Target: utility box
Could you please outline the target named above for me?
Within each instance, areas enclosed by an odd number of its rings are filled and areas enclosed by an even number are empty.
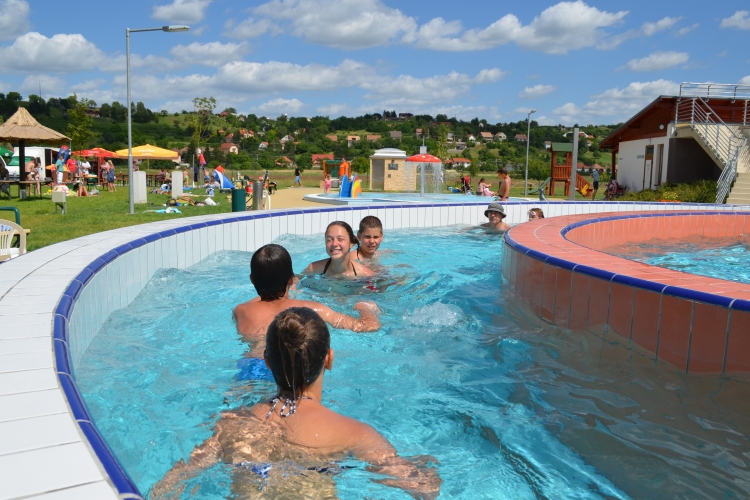
[[[244,188],[237,188],[232,190],[232,212],[242,212],[246,210],[246,192]]]
[[[173,199],[177,199],[183,196],[183,183],[184,181],[183,176],[183,172],[176,170],[171,175],[172,180],[172,184],[171,195]]]
[[[133,196],[134,204],[143,204],[147,203],[147,196],[146,173],[139,171],[133,173]]]

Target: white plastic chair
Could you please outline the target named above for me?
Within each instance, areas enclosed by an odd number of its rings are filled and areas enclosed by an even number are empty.
[[[0,221],[0,262],[13,258],[26,253],[26,234],[23,228],[13,222],[2,220],[4,221]],[[19,248],[12,248],[11,245],[12,240],[15,234],[19,235],[20,243]]]
[[[67,211],[66,194],[64,191],[52,191],[52,201],[55,205],[55,213],[57,213],[58,206],[62,208],[61,213],[66,215]]]

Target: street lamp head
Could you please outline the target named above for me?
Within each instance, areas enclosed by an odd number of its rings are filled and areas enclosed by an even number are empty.
[[[167,32],[180,32],[189,31],[190,27],[185,25],[171,25],[169,26],[164,26],[162,27],[162,31]]]
[[[529,112],[529,115],[535,113],[536,111],[535,109],[531,109]]]

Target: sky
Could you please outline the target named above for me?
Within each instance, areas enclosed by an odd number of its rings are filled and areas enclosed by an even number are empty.
[[[45,99],[75,94],[101,103],[126,100],[125,30],[179,24],[190,25],[190,32],[168,33],[160,31],[131,34],[131,95],[133,102],[142,101],[151,109],[175,112],[193,109],[192,98],[214,96],[220,110],[232,106],[239,112],[268,116],[353,116],[389,110],[471,119],[478,116],[492,123],[525,120],[529,110],[537,109],[532,117],[542,124],[612,124],[626,120],[659,95],[677,95],[681,82],[750,83],[750,2],[729,0],[713,3],[669,0],[508,2],[496,0],[450,1],[436,0],[278,0],[264,1],[210,0],[168,0],[116,2],[96,0],[0,0],[0,92],[19,91],[24,97],[41,92]]]

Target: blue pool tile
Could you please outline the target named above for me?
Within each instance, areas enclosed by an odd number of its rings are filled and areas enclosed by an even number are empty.
[[[734,309],[746,312],[750,312],[750,301],[738,299],[737,299],[732,302],[731,308]]]
[[[107,252],[98,258],[100,259],[106,264],[114,260],[120,256],[117,253],[112,250],[108,251],[110,252]]]
[[[154,234],[145,235],[143,239],[148,243],[154,242],[155,241],[161,239],[161,237],[159,233],[152,233]]]
[[[87,267],[78,274],[78,275],[75,279],[84,285],[88,283],[94,276],[96,273],[92,271]]]
[[[55,315],[53,321],[53,339],[62,341],[67,342],[67,321],[64,317],[59,315]]]
[[[674,286],[669,286],[664,290],[663,294],[677,297],[727,308],[731,305],[734,299],[730,297],[722,296],[685,288]]]
[[[70,318],[70,313],[72,309],[73,304],[73,300],[70,296],[66,295],[62,295],[55,311],[55,313],[65,317],[66,318]]]
[[[147,244],[148,242],[144,239],[146,238],[139,238],[139,239],[129,242],[129,245],[134,249],[138,248]]]
[[[585,265],[579,265],[575,268],[577,272],[590,276],[602,279],[606,281],[610,281],[615,275],[614,273],[597,268]]]
[[[79,422],[80,427],[90,444],[111,480],[120,495],[141,495],[135,484],[130,478],[107,445],[94,425],[89,422]]]
[[[73,415],[76,420],[90,421],[91,419],[88,410],[83,401],[77,388],[73,382],[70,374],[61,372],[57,375]]]
[[[73,280],[68,286],[64,292],[64,295],[69,297],[73,299],[74,302],[82,290],[83,286],[81,282],[77,280]]]
[[[128,244],[124,244],[117,247],[112,250],[114,252],[119,256],[123,255],[128,252],[132,250],[132,247]]]
[[[106,263],[103,259],[99,258],[97,258],[89,264],[89,265],[85,268],[89,270],[94,274],[98,273],[106,264]]]
[[[67,345],[64,341],[60,340],[54,340],[53,344],[54,348],[55,360],[56,364],[56,368],[59,373],[71,374],[72,373],[70,365],[70,361],[69,356]]]
[[[652,291],[658,293],[662,293],[665,288],[667,288],[667,285],[653,281],[636,278],[622,275],[616,275],[610,280],[613,282],[641,289]]]

